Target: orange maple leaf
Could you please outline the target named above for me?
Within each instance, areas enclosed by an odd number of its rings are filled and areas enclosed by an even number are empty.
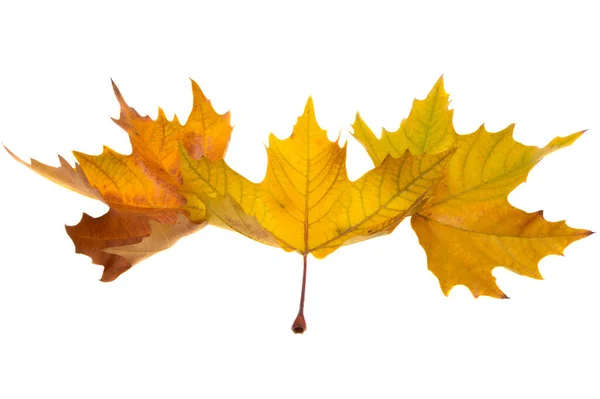
[[[185,125],[181,125],[176,116],[170,122],[159,107],[157,120],[141,115],[127,104],[113,81],[113,89],[121,107],[120,118],[113,120],[129,134],[133,152],[129,155],[120,154],[105,146],[101,155],[89,155],[74,151],[78,164],[73,168],[60,156],[60,167],[52,167],[33,160],[28,165],[9,151],[11,156],[37,173],[80,194],[105,202],[111,208],[106,214],[97,218],[84,214],[79,224],[65,227],[75,246],[76,252],[90,256],[93,262],[105,266],[101,281],[112,281],[134,264],[154,253],[172,246],[178,239],[203,227],[204,206],[196,201],[194,210],[195,224],[189,221],[187,211],[182,208],[187,203],[181,191],[182,180],[179,165],[179,144],[183,145],[193,158],[221,159],[224,155],[231,136],[230,113],[217,114],[197,84],[192,80],[193,107]]]

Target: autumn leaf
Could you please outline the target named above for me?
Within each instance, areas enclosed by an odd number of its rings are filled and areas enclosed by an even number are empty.
[[[65,227],[75,246],[76,252],[90,256],[93,262],[105,266],[101,281],[112,281],[133,265],[153,254],[171,246],[180,238],[202,228],[205,209],[201,203],[196,203],[194,214],[196,223],[191,223],[183,206],[186,201],[181,189],[182,182],[179,167],[179,145],[183,145],[195,159],[205,156],[214,161],[222,158],[229,142],[231,131],[229,112],[223,115],[217,114],[196,83],[192,81],[193,105],[191,113],[185,125],[181,125],[176,117],[170,122],[159,107],[157,120],[141,115],[127,104],[114,82],[113,89],[121,107],[120,118],[113,120],[129,134],[133,152],[129,155],[120,154],[105,146],[101,155],[89,155],[74,151],[78,164],[73,168],[60,156],[60,167],[56,168],[32,160],[30,165],[20,160],[10,151],[11,156],[37,173],[74,191],[105,202],[111,209],[104,215],[96,219],[84,214],[80,224]]]
[[[299,315],[292,329],[301,334],[305,329],[303,306],[307,256],[312,253],[316,258],[323,258],[341,246],[391,232],[404,218],[423,205],[435,185],[444,175],[444,167],[450,158],[452,150],[432,155],[412,155],[406,152],[398,158],[386,157],[381,164],[354,182],[349,181],[346,171],[346,149],[329,140],[325,131],[320,128],[315,118],[312,99],[309,100],[290,137],[282,141],[271,134],[269,141],[267,174],[260,184],[251,182],[227,166],[223,160],[215,162],[205,158],[196,161],[182,148],[182,161],[181,168],[185,189],[206,204],[209,224],[213,220],[258,241],[264,241],[265,236],[273,240],[284,249],[300,253],[304,260],[304,274]],[[235,206],[223,206],[226,198]],[[210,205],[211,197],[219,207]],[[244,214],[245,222],[240,222],[240,214]],[[188,204],[192,204],[195,199],[188,197]]]
[[[376,166],[388,154],[396,154],[406,150],[418,154],[425,153],[434,154],[455,145],[457,149],[449,163],[445,178],[435,188],[432,196],[419,212],[412,217],[411,223],[427,256],[429,268],[439,280],[443,292],[447,295],[453,286],[461,284],[470,289],[474,296],[485,295],[502,298],[507,296],[498,288],[491,272],[497,266],[503,266],[517,273],[534,278],[541,278],[537,265],[545,255],[560,254],[570,243],[592,234],[588,231],[570,228],[563,222],[547,222],[541,212],[528,213],[511,206],[507,199],[508,194],[525,180],[530,169],[546,155],[572,144],[583,132],[555,139],[544,148],[526,146],[516,142],[512,136],[513,126],[496,133],[489,133],[482,127],[470,135],[457,135],[452,128],[452,111],[448,109],[448,95],[444,90],[441,77],[425,100],[416,100],[409,116],[395,133],[384,132],[381,139],[377,139],[358,114],[354,126],[354,136],[365,146]]]
[[[317,122],[311,97],[287,140],[269,136],[267,173],[262,183],[253,183],[228,166],[223,158],[232,132],[229,113],[217,114],[198,86],[192,80],[193,104],[191,114],[183,126],[175,116],[170,122],[159,107],[157,120],[141,115],[127,104],[113,82],[113,88],[121,107],[120,118],[113,120],[129,134],[133,153],[124,156],[106,147],[100,155],[75,154],[78,163],[73,167],[60,156],[60,167],[47,166],[34,160],[29,165],[7,150],[11,156],[37,173],[67,188],[105,203],[111,209],[97,219],[84,214],[80,224],[65,227],[78,252],[89,256],[94,263],[104,266],[102,281],[111,281],[140,261],[170,247],[178,240],[210,224],[232,230],[256,241],[303,255],[303,271],[299,310],[291,330],[302,334],[306,329],[304,306],[308,254],[323,258],[342,246],[390,233],[407,216],[427,255],[428,267],[436,276],[445,295],[457,284],[464,284],[476,296],[506,297],[496,284],[491,271],[499,265],[522,275],[539,278],[538,262],[548,254],[561,254],[567,245],[592,233],[569,227],[563,222],[547,222],[541,212],[528,213],[511,206],[507,199],[510,192],[525,180],[532,167],[548,154],[572,144],[583,132],[557,138],[542,148],[522,145],[512,138],[513,126],[493,134],[482,127],[472,134],[458,135],[452,125],[453,111],[449,109],[449,97],[440,78],[425,100],[415,100],[411,112],[395,132],[384,131],[378,139],[358,114],[353,125],[353,137],[363,144],[376,166],[353,183],[348,179],[346,168],[346,147],[330,141]]]

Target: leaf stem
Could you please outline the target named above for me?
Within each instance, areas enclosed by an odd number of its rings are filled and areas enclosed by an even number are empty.
[[[304,253],[303,256],[303,273],[301,293],[299,309],[298,314],[292,326],[292,331],[296,334],[301,334],[305,332],[307,327],[303,312],[304,308],[305,294],[306,281],[307,267],[307,258],[308,254]]]

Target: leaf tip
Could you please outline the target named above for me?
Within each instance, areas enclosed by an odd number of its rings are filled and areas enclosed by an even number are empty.
[[[305,114],[307,114],[309,113],[314,115],[314,104],[313,100],[312,95],[309,95],[305,107]]]
[[[360,114],[361,113],[357,111],[355,117],[355,119],[354,124],[355,124],[363,122],[363,120]]]
[[[439,85],[443,90],[444,86],[444,75],[443,72],[437,80],[435,85]]]
[[[105,267],[104,268],[100,281],[106,283],[114,281],[123,273],[131,268],[132,264],[122,256],[112,255],[105,263],[100,265]]]
[[[550,152],[567,147],[573,144],[582,135],[587,131],[582,129],[582,131],[576,132],[566,136],[562,136],[554,138],[545,148]]]
[[[10,155],[14,158],[16,158],[16,156],[11,150],[10,151],[8,147],[2,143],[0,143],[8,153]]]
[[[118,87],[112,78],[111,79],[111,83],[114,94],[121,107],[126,107],[126,103]]]
[[[567,136],[566,137],[565,139],[569,139],[570,143],[572,143],[580,137],[586,132],[587,132],[587,129],[585,129]]]
[[[436,274],[432,272],[434,275],[438,280],[440,287],[441,290],[445,297],[448,297],[451,290],[453,286],[452,284],[448,284],[447,282],[440,279]]]
[[[194,103],[196,103],[200,100],[207,100],[207,99],[197,82],[191,78],[190,79],[191,84],[192,88],[193,98]]]
[[[106,267],[102,274],[101,278],[98,280],[105,283],[114,281],[116,278],[115,276],[114,278],[107,273],[106,272]]]
[[[20,158],[15,154],[7,147],[2,143],[0,143],[11,157],[15,160],[23,165],[29,167],[30,169],[34,160],[30,158],[30,163],[25,162],[25,161]]]
[[[81,158],[84,158],[88,156],[87,154],[74,150],[73,149],[72,153],[78,162],[81,163]]]
[[[268,148],[266,149],[273,147],[277,142],[281,141],[280,139],[276,137],[276,135],[272,132],[270,132],[268,137],[267,142],[269,144],[265,144],[265,148]]]
[[[445,95],[446,94],[444,86],[444,75],[442,74],[436,81],[427,97],[434,96],[441,94]]]
[[[356,112],[354,123],[352,125],[353,130],[350,134],[355,135],[355,132],[357,128],[368,128],[364,120],[361,116],[359,112]]]

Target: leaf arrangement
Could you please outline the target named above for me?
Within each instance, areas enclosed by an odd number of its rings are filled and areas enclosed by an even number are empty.
[[[453,286],[463,284],[476,296],[506,297],[496,284],[491,269],[501,265],[519,274],[541,279],[537,264],[546,255],[561,254],[567,245],[593,233],[586,230],[574,229],[561,222],[547,222],[541,212],[528,213],[510,206],[507,195],[525,180],[531,168],[547,154],[572,144],[583,132],[557,138],[543,148],[522,145],[512,138],[513,125],[493,134],[482,127],[470,134],[459,135],[454,131],[448,97],[441,77],[424,100],[415,100],[411,112],[395,132],[384,131],[378,139],[357,113],[352,136],[365,147],[375,167],[353,183],[348,179],[346,168],[346,147],[330,141],[318,124],[310,97],[290,137],[282,141],[271,134],[269,139],[267,173],[262,183],[253,183],[228,166],[223,158],[232,133],[229,114],[217,114],[196,83],[192,81],[193,108],[184,126],[175,118],[170,122],[160,108],[156,120],[140,115],[126,103],[113,82],[113,89],[121,107],[120,118],[114,121],[128,133],[132,147],[131,155],[119,154],[107,147],[97,156],[74,152],[78,163],[74,168],[59,155],[60,167],[52,167],[33,160],[28,165],[6,149],[15,159],[39,174],[74,191],[106,203],[111,209],[98,219],[84,214],[79,224],[65,227],[78,252],[89,256],[94,263],[104,266],[101,281],[111,281],[140,261],[173,245],[177,240],[210,224],[235,231],[259,242],[302,254],[304,268],[299,312],[291,328],[296,334],[305,332],[304,299],[308,253],[321,259],[340,247],[390,233],[408,215],[426,253],[429,268],[439,280],[443,292],[447,295]]]

